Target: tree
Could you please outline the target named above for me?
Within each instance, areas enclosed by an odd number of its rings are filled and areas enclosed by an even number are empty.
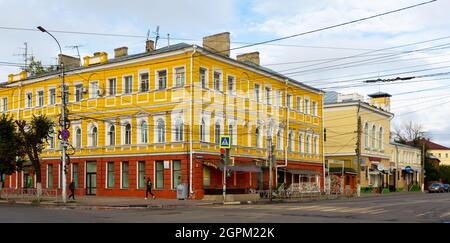
[[[422,139],[426,139],[424,129],[422,125],[411,121],[409,123],[405,123],[400,127],[395,128],[394,135],[394,140],[399,143],[405,144],[409,144],[415,147],[421,147],[421,141]]]
[[[29,76],[34,76],[42,74],[56,70],[55,66],[50,66],[46,68],[44,68],[41,61],[36,60],[34,56],[31,56],[29,65],[26,68],[25,66],[25,71],[26,71],[31,75]]]
[[[0,194],[3,186],[3,175],[9,175],[16,171],[19,166],[20,169],[20,160],[16,161],[17,157],[22,155],[18,142],[15,124],[13,120],[4,114],[0,118]]]
[[[42,116],[34,116],[29,124],[25,121],[16,121],[17,127],[18,125],[19,141],[23,148],[23,150],[32,164],[36,174],[37,199],[40,200],[42,193],[41,166],[40,155],[45,146],[46,143],[52,134],[54,123],[44,115]]]
[[[440,165],[439,171],[440,177],[443,182],[448,184],[449,182],[450,184],[450,165]]]

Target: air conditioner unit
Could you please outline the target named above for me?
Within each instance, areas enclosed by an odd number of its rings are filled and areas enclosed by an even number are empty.
[[[87,93],[88,92],[88,88],[87,87],[83,87],[82,90],[83,93]]]
[[[104,94],[104,90],[102,89],[98,89],[97,92],[98,96],[103,96]]]

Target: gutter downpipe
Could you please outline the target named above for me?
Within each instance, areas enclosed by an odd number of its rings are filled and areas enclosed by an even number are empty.
[[[327,192],[325,193],[330,194],[330,189],[329,191],[327,187],[326,189],[326,177],[325,158],[325,139],[324,128],[325,130],[324,123],[324,113],[325,115],[324,108],[324,96],[322,95],[322,132],[322,154],[323,172],[323,184],[324,192]],[[328,164],[328,168],[329,170],[329,166]],[[329,185],[330,187],[330,182]]]
[[[190,58],[190,158],[189,185],[190,194],[194,194],[193,187],[193,145],[192,138],[193,140],[193,135],[192,131],[194,126],[193,125],[193,77],[193,57],[194,55],[197,51],[196,45],[193,45],[193,51]]]
[[[284,148],[285,158],[285,164],[283,165],[278,165],[275,167],[287,167],[288,161],[287,145],[288,141],[289,131],[289,116],[290,112],[288,107],[287,104],[287,96],[288,86],[287,88],[288,83],[288,79],[286,79],[285,82],[285,105],[287,114],[286,115],[286,132]]]

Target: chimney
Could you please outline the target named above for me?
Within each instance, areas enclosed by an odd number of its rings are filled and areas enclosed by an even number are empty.
[[[127,56],[128,54],[128,47],[121,47],[114,49],[115,57],[115,58],[124,57],[122,56]]]
[[[154,41],[152,40],[147,40],[146,43],[146,52],[151,52],[155,50],[154,43]]]
[[[222,32],[224,33],[214,34],[216,35],[207,36],[203,38],[203,47],[219,54],[224,55],[228,57],[230,56],[230,33],[228,32]]]
[[[81,67],[80,66],[80,60],[79,58],[66,55],[62,54],[59,54],[58,57],[58,63],[60,66],[61,62],[63,63],[65,68]]]
[[[250,62],[257,65],[260,65],[260,61],[259,52],[250,52],[252,53],[247,53],[239,55],[237,55],[237,60],[243,62]]]

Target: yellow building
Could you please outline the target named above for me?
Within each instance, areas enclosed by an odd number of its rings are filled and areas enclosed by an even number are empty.
[[[251,189],[267,189],[268,181],[267,165],[269,138],[276,144],[276,165],[274,181],[302,187],[310,191],[319,191],[323,186],[322,92],[259,65],[259,52],[240,55],[235,60],[229,57],[229,33],[222,33],[204,38],[203,47],[181,43],[154,50],[153,41],[147,41],[144,53],[128,55],[126,47],[116,48],[114,58],[109,58],[106,52],[97,52],[92,56],[84,57],[82,66],[66,55],[59,58],[66,64],[65,78],[71,133],[70,165],[68,169],[68,181],[74,180],[80,194],[101,195],[128,195],[143,196],[145,192],[145,178],[151,178],[156,196],[175,198],[177,185],[188,185],[189,198],[201,198],[206,194],[221,194],[224,173],[219,154],[219,139],[221,135],[231,135],[233,166],[228,166],[227,187],[230,193],[246,193]],[[2,112],[19,119],[31,120],[32,116],[44,114],[57,122],[61,109],[61,79],[59,71],[31,77],[24,73],[9,76],[9,81],[1,85],[0,96]],[[60,148],[55,136],[42,155],[44,162],[42,167],[43,189],[61,188],[60,173]],[[26,171],[7,177],[6,186],[20,188],[33,171]]]
[[[353,191],[357,185],[358,173],[360,178],[360,184],[363,189],[370,187],[375,188],[380,188],[387,187],[391,173],[389,141],[390,141],[390,122],[394,115],[389,112],[390,95],[385,93],[378,93],[370,95],[370,102],[364,102],[363,96],[356,94],[340,94],[336,92],[328,92],[325,97],[324,112],[325,119],[324,121],[326,132],[325,153],[325,157],[327,168],[329,175],[328,179],[331,192],[337,193],[347,191]],[[360,157],[359,166],[356,150],[358,148],[360,152]],[[358,130],[358,118],[360,118],[360,127]],[[359,149],[357,145],[359,141]]]
[[[422,165],[421,150],[417,148],[410,146],[394,142],[390,142],[391,156],[391,165],[396,169],[392,171],[394,176],[390,178],[389,185],[393,185],[397,191],[410,191],[414,185],[415,185],[421,188],[423,183],[422,180],[422,176],[423,170]]]
[[[425,141],[425,145],[427,148],[427,153],[435,157],[440,160],[439,166],[440,165],[450,165],[450,148],[430,141],[428,140],[429,141]]]

